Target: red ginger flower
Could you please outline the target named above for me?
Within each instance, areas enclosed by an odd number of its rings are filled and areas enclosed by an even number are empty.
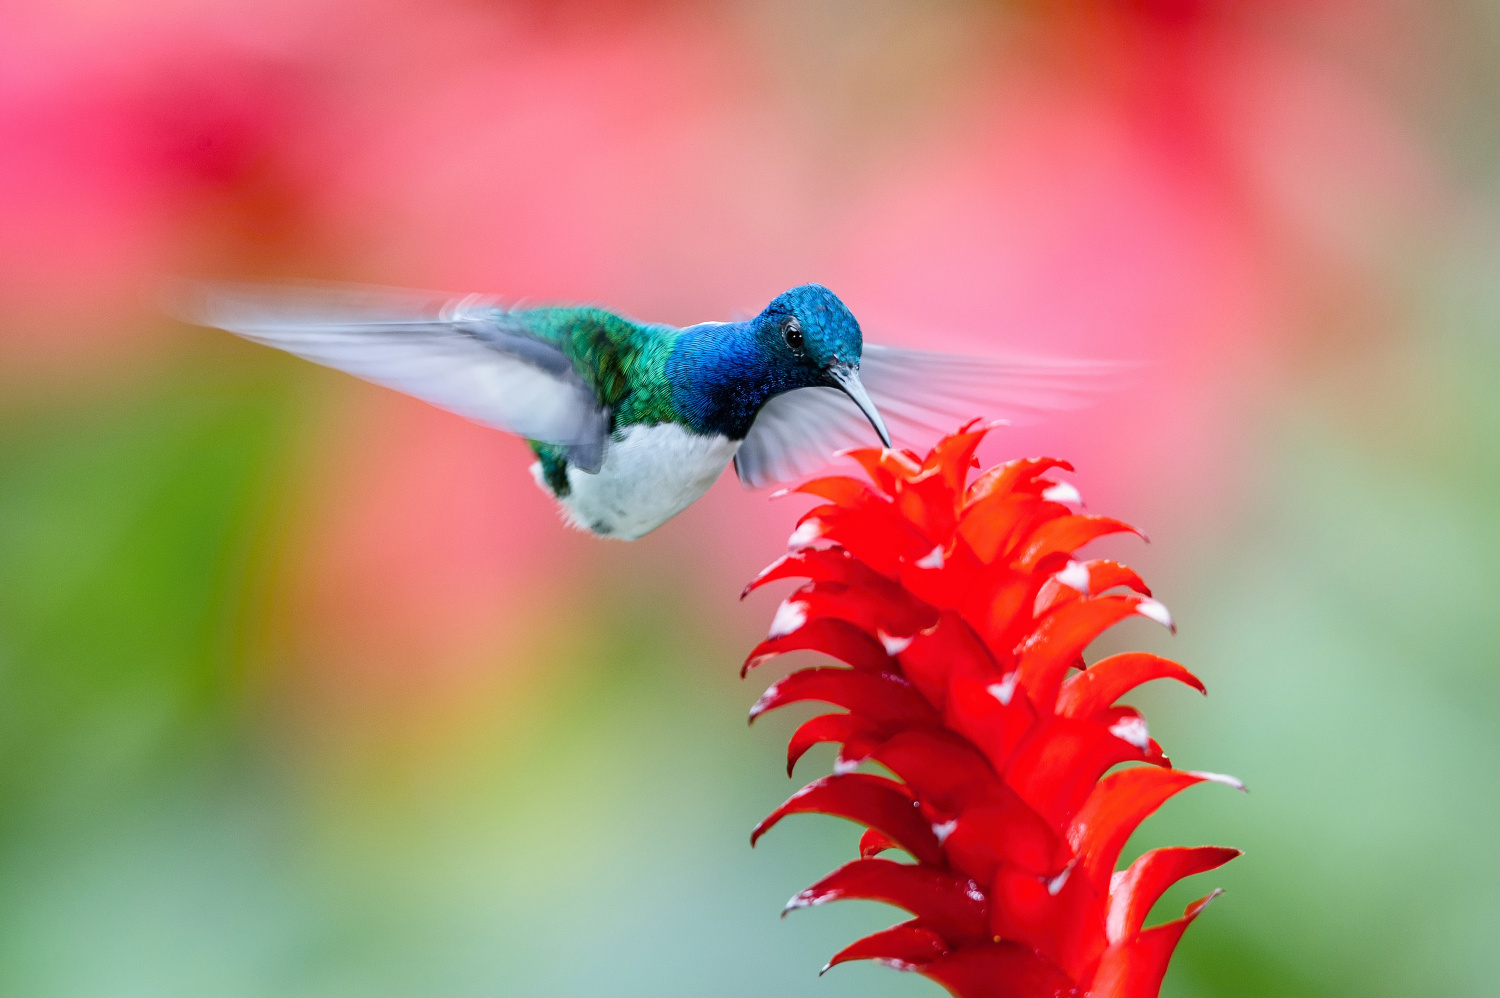
[[[1075,489],[1044,474],[1071,466],[1053,459],[1014,460],[967,481],[984,430],[963,428],[919,462],[914,452],[851,451],[874,485],[848,477],[819,478],[795,489],[830,500],[801,518],[786,555],[766,569],[745,591],[788,576],[810,580],[779,605],[767,640],[751,651],[745,670],[792,650],[818,650],[848,666],[803,668],[772,685],[754,706],[750,719],[789,703],[812,700],[846,709],[807,720],[789,740],[787,773],[816,742],[840,744],[833,774],[809,783],[756,827],[751,843],[788,814],[818,811],[864,824],[859,857],[792,898],[786,910],[853,898],[883,901],[915,917],[844,948],[827,965],[868,958],[931,977],[959,998],[1090,995],[1099,998],[1152,998],[1181,934],[1218,891],[1190,905],[1182,918],[1145,929],[1145,916],[1167,888],[1183,877],[1218,867],[1240,852],[1216,847],[1155,849],[1121,872],[1114,867],[1134,828],[1174,793],[1208,779],[1240,786],[1232,777],[1173,769],[1137,710],[1114,702],[1143,681],[1170,677],[1203,691],[1200,681],[1177,663],[1145,653],[1116,654],[1085,668],[1081,653],[1103,630],[1135,614],[1172,626],[1170,616],[1134,571],[1112,560],[1074,561],[1073,551],[1095,538],[1134,529],[1109,518],[1074,513]],[[854,771],[866,759],[880,764],[898,779]],[[892,848],[908,852],[914,864],[876,858]],[[1103,774],[1120,763],[1142,764]]]

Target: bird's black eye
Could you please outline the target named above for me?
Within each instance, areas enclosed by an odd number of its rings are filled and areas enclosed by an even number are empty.
[[[804,350],[804,339],[800,322],[794,317],[789,317],[783,322],[782,327],[783,336],[789,348],[797,355],[801,355]]]

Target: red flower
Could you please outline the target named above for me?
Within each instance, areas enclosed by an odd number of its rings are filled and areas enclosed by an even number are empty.
[[[1239,786],[1231,777],[1173,769],[1139,712],[1114,701],[1142,682],[1167,677],[1204,689],[1182,665],[1143,652],[1114,655],[1085,668],[1081,653],[1104,629],[1135,614],[1172,626],[1170,617],[1135,572],[1113,560],[1076,561],[1072,552],[1092,539],[1133,529],[1116,520],[1072,512],[1079,498],[1072,486],[1044,476],[1069,465],[1053,459],[1014,460],[967,481],[984,428],[944,438],[921,463],[912,452],[853,451],[874,485],[848,477],[819,478],[795,490],[830,500],[802,517],[785,556],[766,569],[745,591],[788,576],[809,579],[778,607],[768,638],[751,652],[744,670],[791,650],[819,650],[848,666],[803,668],[769,687],[750,716],[810,699],[845,709],[809,719],[790,738],[787,770],[816,742],[840,744],[833,774],[809,783],[756,827],[751,844],[786,815],[808,811],[834,815],[865,825],[859,857],[792,898],[788,910],[851,897],[887,902],[915,917],[845,947],[827,966],[863,958],[924,974],[961,998],[1082,995],[1139,998],[1155,996],[1179,935],[1218,892],[1198,900],[1177,920],[1145,929],[1151,905],[1178,879],[1223,865],[1239,851],[1215,847],[1155,849],[1121,872],[1115,862],[1136,826],[1174,793],[1207,779]],[[854,771],[865,760],[878,763],[898,779]],[[875,858],[886,850],[903,850],[915,863]]]

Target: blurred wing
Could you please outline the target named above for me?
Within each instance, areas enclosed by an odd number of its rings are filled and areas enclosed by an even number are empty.
[[[536,440],[569,447],[569,458],[586,469],[598,470],[607,434],[607,413],[561,349],[529,333],[514,317],[478,295],[463,299],[376,289],[340,287],[263,287],[247,285],[213,285],[196,288],[180,311],[190,321],[219,328],[410,395],[481,424]]]
[[[896,446],[924,453],[938,438],[977,417],[1006,420],[1015,424],[1033,421],[1042,413],[1082,407],[1100,393],[1117,385],[1128,365],[1122,363],[1021,358],[983,358],[865,344],[859,371],[865,388],[885,420]],[[759,412],[735,460],[736,470],[744,486],[753,488],[800,479],[820,470],[841,449],[879,444],[871,425],[848,397],[836,389],[818,387],[795,390],[772,398]]]

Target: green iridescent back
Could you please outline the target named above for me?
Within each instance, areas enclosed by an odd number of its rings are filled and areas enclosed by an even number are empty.
[[[637,424],[653,425],[678,420],[666,374],[666,364],[679,333],[674,327],[633,322],[600,308],[562,307],[511,312],[510,318],[520,320],[530,332],[560,348],[610,411],[610,430]],[[560,496],[568,494],[566,448],[531,440],[531,447],[540,459],[545,480],[554,493]]]
[[[599,308],[549,308],[511,313],[512,318],[519,318],[530,332],[560,348],[612,412],[612,429],[638,423],[653,424],[677,420],[678,415],[672,405],[664,367],[680,332],[671,326],[637,323]]]

